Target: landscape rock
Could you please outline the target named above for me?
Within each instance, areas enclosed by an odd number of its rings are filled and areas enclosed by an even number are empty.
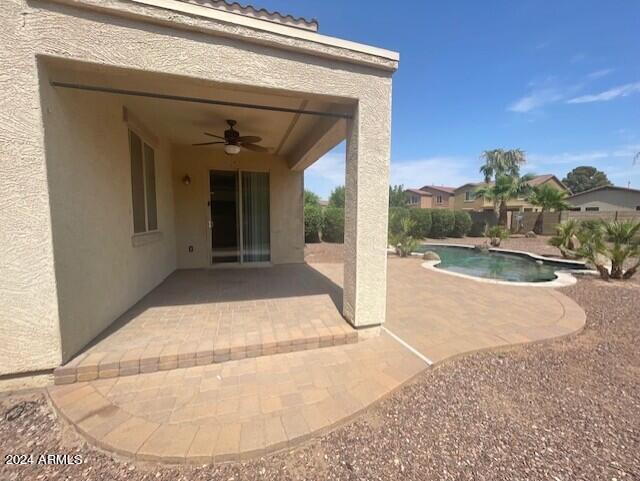
[[[426,251],[423,255],[423,259],[426,260],[435,261],[439,261],[441,260],[440,256],[436,253],[432,251]]]

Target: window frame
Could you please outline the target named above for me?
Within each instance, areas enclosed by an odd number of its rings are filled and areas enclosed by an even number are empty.
[[[469,191],[465,191],[465,197],[464,201],[467,202],[474,202],[476,199],[475,192],[470,190]]]
[[[443,204],[443,195],[439,194],[437,194],[436,197],[436,204]]]
[[[131,180],[133,175],[132,154],[132,135],[135,135],[139,140],[141,144],[142,185],[142,191],[144,203],[144,220],[145,230],[136,232],[135,222],[134,201],[134,185],[131,181],[131,225],[133,237],[151,235],[161,232],[158,212],[157,179],[156,148],[152,141],[138,129],[128,124],[129,165]],[[152,152],[154,193],[155,199],[155,218],[156,224],[155,229],[149,229],[149,206],[147,178],[148,171],[147,164],[147,148]]]

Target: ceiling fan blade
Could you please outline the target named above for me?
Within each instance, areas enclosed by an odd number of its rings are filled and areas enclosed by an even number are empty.
[[[257,152],[269,152],[269,149],[252,143],[241,143],[240,146],[246,149]]]
[[[235,140],[240,143],[255,143],[259,142],[263,139],[262,138],[258,136],[241,136],[235,139]]]
[[[192,146],[203,146],[217,144],[223,144],[226,142],[220,141],[216,141],[212,142],[196,143],[192,144]]]
[[[204,132],[204,134],[209,136],[217,138],[222,140],[226,140],[225,138],[217,135],[206,132]]]

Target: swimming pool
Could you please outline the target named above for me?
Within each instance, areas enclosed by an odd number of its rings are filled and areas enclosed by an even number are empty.
[[[468,247],[435,245],[431,244],[422,244],[415,252],[433,251],[439,255],[441,262],[434,267],[471,276],[511,282],[547,282],[557,279],[556,271],[567,270],[585,269],[584,264],[577,263],[573,264],[560,261],[544,260],[538,260],[525,254],[520,254],[480,250]]]

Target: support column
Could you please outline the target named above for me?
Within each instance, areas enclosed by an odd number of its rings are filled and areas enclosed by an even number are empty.
[[[384,322],[386,308],[387,240],[390,139],[390,83],[379,90],[370,98],[360,101],[353,119],[348,122],[347,131],[345,201],[345,248],[343,314],[354,327],[378,326]]]

